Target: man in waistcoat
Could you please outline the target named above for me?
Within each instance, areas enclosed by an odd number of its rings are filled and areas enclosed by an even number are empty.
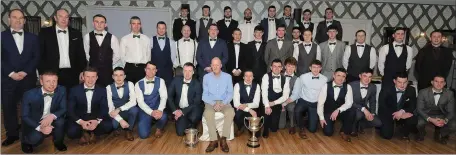
[[[197,37],[198,39],[196,40],[200,41],[204,40],[209,39],[209,37],[208,33],[210,25],[215,23],[215,19],[214,21],[210,16],[210,8],[208,5],[204,5],[202,8],[202,17],[197,21],[196,22],[196,30],[194,33],[198,35]]]
[[[347,69],[348,74],[347,77],[347,83],[354,81],[360,80],[359,76],[361,72],[361,71],[365,70],[372,69],[375,67],[377,57],[375,48],[365,43],[366,36],[366,32],[363,30],[358,30],[355,34],[356,39],[356,43],[346,47],[345,50],[343,57],[343,65],[345,69]]]
[[[218,29],[220,30],[220,33],[218,33],[218,37],[226,41],[230,41],[233,40],[232,34],[235,29],[238,28],[239,22],[233,19],[232,18],[232,11],[231,7],[227,6],[225,6],[224,9],[224,18],[218,21],[217,22]]]
[[[312,41],[312,34],[311,30],[307,29],[303,31],[303,35],[304,41],[298,47],[298,51],[296,55],[293,56],[297,59],[298,64],[297,65],[297,76],[307,73],[311,70],[308,69],[311,67],[311,63],[316,60],[321,60],[321,50],[319,45],[313,42]]]
[[[282,103],[282,111],[280,117],[279,124],[279,128],[281,129],[286,127],[287,123],[287,115],[288,113],[289,123],[289,134],[294,134],[296,133],[295,124],[295,118],[294,111],[296,103],[295,102],[291,102],[289,103],[286,102]],[[282,76],[285,76],[286,80],[289,84],[290,92],[292,92],[296,81],[299,77],[295,74],[297,62],[295,58],[294,57],[290,57],[286,59],[284,63],[285,67],[285,71]]]
[[[173,38],[176,42],[182,38],[182,34],[181,31],[184,25],[189,26],[192,33],[191,34],[190,38],[192,39],[196,39],[196,22],[192,19],[190,18],[189,13],[189,8],[186,6],[180,8],[180,17],[175,19],[174,18],[173,27]]]
[[[285,5],[284,8],[283,13],[283,17],[280,18],[281,24],[285,24],[286,28],[286,33],[287,35],[285,37],[286,40],[293,40],[295,39],[292,34],[296,26],[298,29],[300,34],[303,32],[301,32],[302,28],[298,21],[297,23],[296,21],[292,16],[292,9],[290,5]],[[300,35],[299,34],[298,39],[299,41],[301,36]]]
[[[252,53],[253,59],[251,60],[252,62],[252,71],[254,74],[254,81],[260,84],[261,82],[262,77],[267,71],[267,65],[264,60],[264,54],[266,46],[267,43],[262,41],[262,38],[264,31],[263,27],[259,26],[259,25],[255,27],[254,34],[254,40],[248,43],[248,45]]]
[[[244,132],[244,125],[245,117],[258,117],[258,109],[260,101],[261,95],[260,97],[261,92],[260,85],[253,81],[254,76],[252,70],[245,70],[243,76],[244,80],[239,82],[235,84],[234,89],[233,104],[235,109],[235,122],[238,130],[235,132],[235,136],[238,137]],[[260,132],[256,132],[256,136],[260,137]]]
[[[173,78],[173,72],[174,64],[176,64],[176,45],[175,41],[170,39],[171,38],[166,37],[166,25],[167,24],[162,21],[161,21],[157,23],[157,35],[151,38],[151,61],[156,67],[157,71],[156,75],[164,80],[166,84],[166,86],[169,86]]]
[[[338,68],[342,68],[343,67],[342,63],[345,46],[345,43],[341,41],[336,39],[337,33],[338,35],[337,27],[333,25],[330,25],[327,29],[327,34],[330,38],[328,40],[321,43],[319,45],[321,49],[321,57],[323,66],[322,73],[324,75],[331,81],[333,76],[334,71]]]

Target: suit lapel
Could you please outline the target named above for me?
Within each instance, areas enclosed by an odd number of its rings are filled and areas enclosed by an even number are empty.
[[[72,59],[74,55],[73,48],[74,50],[73,46],[72,41],[74,38],[72,37],[75,37],[73,32],[72,29],[71,30],[69,26],[68,29],[68,46],[69,50],[68,48],[69,54],[68,52],[69,56],[69,60],[71,65],[71,59]],[[77,38],[75,39],[79,39],[81,38]]]
[[[22,54],[24,54],[29,51],[26,49],[30,49],[25,47],[32,47],[30,46],[29,45],[30,42],[28,34],[24,32],[23,34],[24,36],[23,45],[23,49]]]
[[[430,101],[431,99],[430,104],[431,102],[434,107],[436,105],[434,95],[432,89],[429,89],[427,93],[428,93],[428,94]],[[439,100],[439,103],[442,97],[442,94]]]
[[[54,53],[58,59],[58,61],[60,61],[59,58],[60,60],[60,55],[58,41],[57,37],[56,26],[53,26],[51,30],[51,35],[49,36],[50,37],[45,39],[49,39],[49,42],[54,43],[56,44],[54,46],[55,50],[53,50],[57,53]]]
[[[39,99],[39,103],[38,101],[39,104],[38,106],[41,113],[42,111],[43,113],[44,105],[44,96],[42,95],[43,93],[42,89],[40,87],[38,91],[40,93],[38,94],[37,94]]]
[[[20,54],[15,42],[15,41],[10,28],[9,27],[7,31],[10,32],[6,34],[7,38],[2,38],[12,42],[8,43],[8,44],[12,45],[8,47],[12,48],[11,51],[15,52],[13,53],[18,55]],[[25,36],[24,37],[24,44],[25,42]],[[24,36],[25,34],[25,33],[23,34]]]
[[[179,100],[175,102],[179,104],[177,105],[179,105],[180,100],[182,96],[183,82],[183,81],[182,79],[179,83],[179,85],[177,85],[177,89],[179,93],[180,91],[179,96],[178,98]]]

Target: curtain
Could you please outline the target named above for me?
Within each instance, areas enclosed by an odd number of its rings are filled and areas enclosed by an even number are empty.
[[[38,35],[40,31],[41,27],[41,17],[39,16],[25,16],[25,20],[26,20],[24,27],[24,31],[32,33],[36,35]]]
[[[78,31],[82,31],[82,23],[83,25],[82,21],[83,21],[82,17],[70,17],[69,22],[70,22],[69,25],[71,27],[78,30]]]

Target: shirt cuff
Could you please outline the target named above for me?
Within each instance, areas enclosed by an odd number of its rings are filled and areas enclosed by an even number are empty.
[[[361,110],[361,112],[364,112],[365,108],[366,107],[362,107]]]
[[[245,107],[243,111],[245,112],[249,112],[250,108],[249,107]]]
[[[124,119],[119,115],[117,115],[117,117],[116,115],[114,119],[118,122],[119,122]]]
[[[35,130],[39,132],[40,132],[40,125],[36,127]]]
[[[50,114],[54,116],[54,120],[58,119],[57,118],[57,116],[53,114]]]
[[[102,120],[102,119],[97,118],[98,122],[98,124],[100,124]]]
[[[429,122],[430,117],[427,117],[426,120],[427,121]]]
[[[12,72],[7,76],[11,77],[15,72]]]
[[[345,111],[343,108],[340,107],[336,110],[339,110],[339,113],[341,113]]]
[[[153,110],[149,108],[149,109],[144,110],[146,114],[150,115],[151,117],[152,115]]]
[[[75,122],[78,124],[80,124],[81,119],[79,119]]]
[[[319,116],[320,121],[321,120],[325,120],[324,117],[325,116]]]
[[[405,112],[406,114],[406,111],[402,109],[399,110],[404,114]]]

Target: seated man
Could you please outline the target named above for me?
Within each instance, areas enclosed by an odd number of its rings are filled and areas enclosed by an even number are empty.
[[[176,132],[178,136],[183,136],[186,128],[191,128],[196,129],[198,124],[202,119],[203,109],[201,102],[202,92],[201,83],[197,79],[193,79],[194,72],[195,66],[190,62],[188,62],[183,65],[183,77],[179,76],[174,78],[168,90],[168,105],[174,115],[174,119],[176,120]]]
[[[376,85],[371,83],[373,73],[372,69],[361,70],[361,72],[359,75],[360,80],[349,83],[352,89],[353,93],[353,103],[352,107],[355,112],[355,119],[353,123],[353,126],[351,135],[354,137],[358,137],[358,129],[360,133],[364,133],[364,128],[368,125],[376,127],[381,127],[381,122],[376,114],[375,116],[376,110],[376,95],[377,90]]]
[[[252,81],[254,76],[252,70],[245,70],[243,78],[244,80],[243,82],[239,82],[235,84],[234,89],[233,104],[236,109],[235,116],[235,122],[237,126],[238,130],[235,134],[236,137],[240,136],[244,131],[244,126],[245,117],[257,117],[257,111],[259,106],[260,98],[260,94],[261,90],[259,84]],[[259,136],[260,131],[255,133]]]
[[[21,106],[22,126],[22,151],[28,154],[33,152],[33,146],[37,146],[41,144],[46,135],[53,133],[54,146],[60,151],[66,151],[67,149],[63,142],[64,138],[64,116],[66,112],[66,89],[62,86],[58,86],[58,78],[56,73],[50,72],[46,72],[41,75],[40,80],[41,87],[32,89],[26,92],[23,98]]]
[[[233,122],[234,114],[234,110],[230,104],[233,96],[233,90],[232,79],[230,75],[226,73],[221,71],[222,66],[222,62],[218,57],[214,57],[211,61],[211,66],[212,72],[206,74],[203,78],[203,92],[202,99],[205,104],[205,109],[203,115],[207,123],[209,133],[210,141],[211,141],[205,151],[210,152],[214,151],[217,146],[218,148],[218,138],[219,136],[216,130],[215,116],[215,112],[220,112],[224,114],[223,132],[220,138],[220,144],[222,152],[229,152],[229,148],[225,139],[230,136],[231,132],[231,127]]]
[[[125,81],[126,76],[123,67],[116,67],[113,71],[112,79],[114,79],[114,83],[107,86],[106,88],[107,94],[107,98],[110,116],[112,117],[113,129],[115,129],[114,134],[116,136],[120,135],[120,129],[123,129],[125,132],[125,138],[130,141],[133,141],[134,139],[132,131],[138,114],[138,107],[136,107],[136,95],[134,89],[134,84],[129,81]],[[120,123],[121,128],[118,128]]]
[[[106,89],[95,84],[98,78],[96,69],[89,67],[83,71],[83,77],[84,83],[73,87],[70,91],[68,109],[68,129],[67,134],[70,139],[80,138],[79,145],[92,144],[96,142],[96,136],[110,132],[112,128],[112,120],[109,116],[108,111],[108,106],[107,102]]]
[[[432,86],[424,89],[419,92],[417,104],[418,122],[417,126],[419,133],[418,139],[416,140],[422,141],[424,140],[425,132],[425,125],[429,123],[435,125],[434,139],[442,144],[446,144],[449,139],[449,135],[454,132],[456,128],[454,120],[455,108],[455,102],[454,95],[452,91],[443,87],[446,85],[445,78],[442,76],[437,75],[431,82]]]
[[[340,130],[340,134],[343,140],[350,142],[351,140],[349,136],[351,132],[354,114],[353,110],[351,109],[353,101],[352,88],[351,86],[344,83],[347,73],[344,68],[337,68],[333,74],[333,80],[330,82],[328,82],[322,87],[318,98],[317,111],[320,120],[320,124],[323,129],[324,134],[327,136],[332,136],[334,129],[336,119],[340,120],[342,121],[342,125]]]
[[[400,132],[402,139],[408,141],[410,140],[409,135],[410,131],[416,129],[416,116],[413,114],[416,109],[416,91],[414,87],[408,85],[408,76],[405,72],[401,72],[396,74],[396,76],[393,81],[395,86],[387,88],[382,87],[379,97],[378,103],[379,107],[378,111],[378,115],[383,125],[381,126],[380,131],[380,136],[386,139],[390,139],[394,136],[395,126],[400,128]]]
[[[156,67],[152,62],[146,63],[145,72],[146,76],[142,79],[136,83],[135,88],[136,97],[138,105],[142,110],[139,112],[138,125],[138,136],[142,139],[149,137],[151,130],[151,126],[152,120],[157,121],[156,128],[155,137],[160,138],[163,134],[163,130],[166,125],[167,121],[167,114],[163,111],[166,107],[167,96],[167,92],[166,85],[164,80],[160,78],[155,76],[157,71]]]

